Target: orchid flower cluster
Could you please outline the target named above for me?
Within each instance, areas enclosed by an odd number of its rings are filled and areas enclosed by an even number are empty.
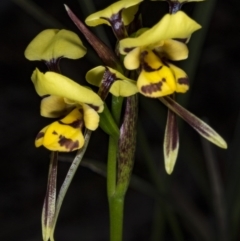
[[[39,131],[35,141],[36,148],[42,146],[53,152],[53,156],[57,157],[57,152],[70,152],[78,150],[76,158],[81,154],[81,159],[88,144],[86,133],[90,133],[100,127],[110,136],[109,147],[108,167],[113,166],[113,168],[108,170],[108,190],[110,210],[110,219],[114,220],[115,213],[111,207],[115,205],[114,198],[124,197],[129,183],[133,164],[136,140],[137,106],[137,95],[140,94],[146,97],[157,99],[168,107],[168,113],[163,146],[164,152],[165,169],[168,174],[172,173],[176,162],[179,148],[179,138],[176,115],[178,115],[194,128],[199,134],[221,148],[227,148],[226,142],[210,127],[175,101],[176,94],[185,94],[190,87],[187,73],[176,65],[174,61],[187,60],[189,52],[187,44],[192,34],[202,27],[181,10],[182,5],[188,2],[202,0],[166,0],[169,5],[169,13],[165,15],[152,28],[144,28],[141,21],[140,6],[143,0],[122,0],[114,3],[105,9],[92,14],[86,18],[85,24],[92,27],[102,24],[110,26],[116,38],[116,47],[114,51],[109,48],[86,27],[66,5],[65,7],[69,16],[95,50],[104,65],[97,66],[86,73],[86,81],[91,85],[99,87],[97,94],[88,86],[83,86],[61,73],[60,62],[62,58],[76,59],[83,58],[87,51],[77,34],[67,30],[48,29],[41,32],[30,42],[25,51],[25,57],[29,60],[33,61],[37,60],[42,61],[46,64],[48,71],[44,73],[38,69],[34,70],[31,78],[37,93],[41,98],[40,113],[43,117],[54,118],[53,122]],[[54,193],[54,199],[49,206],[45,198],[43,217],[43,241],[53,240],[53,234],[59,210],[56,212],[56,193]],[[111,112],[105,102],[110,92],[112,96],[112,107]],[[112,224],[111,233],[111,240],[119,240],[114,238],[116,226]],[[124,118],[119,118],[122,111]],[[45,209],[51,206],[51,210]]]

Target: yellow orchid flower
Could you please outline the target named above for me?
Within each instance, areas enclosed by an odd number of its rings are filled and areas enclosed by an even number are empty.
[[[161,1],[174,2],[172,3],[177,2],[181,3],[190,2],[195,2],[206,1],[204,0],[150,0],[153,1]]]
[[[128,38],[124,39],[119,42],[119,49],[120,53],[126,55],[124,59],[124,65],[127,69],[132,70],[141,67],[141,72],[137,81],[139,92],[146,96],[156,98],[171,94],[175,92],[185,93],[189,88],[188,83],[188,79],[186,73],[182,70],[170,63],[168,63],[168,60],[182,60],[188,58],[188,49],[185,43],[172,39],[186,39],[195,31],[202,27],[183,12],[180,11],[174,14],[168,14],[163,17],[162,20],[150,29],[137,32],[134,38]]]
[[[29,60],[43,60],[47,62],[61,58],[77,59],[83,57],[86,53],[86,49],[83,45],[78,35],[73,32],[66,30],[51,29],[47,29],[39,33],[30,43],[27,47],[25,51],[25,57]]]
[[[97,12],[90,15],[86,18],[85,23],[89,26],[96,26],[102,24],[106,24],[110,26],[113,25],[110,23],[116,21],[116,17],[120,12],[121,14],[121,20],[123,21],[124,25],[128,25],[134,18],[134,16],[138,10],[138,5],[144,0],[121,0],[123,1],[118,1],[112,4],[103,10]]]
[[[136,84],[136,81],[134,81],[126,77],[119,72],[109,67],[99,66],[88,71],[86,75],[86,80],[91,84],[99,87],[103,78],[104,74],[109,73],[109,78],[115,78],[115,79],[110,89],[110,93],[118,97],[118,96],[127,97],[136,94],[138,91]]]
[[[91,90],[78,84],[72,80],[60,74],[53,72],[49,71],[44,74],[37,69],[33,73],[31,78],[34,84],[35,88],[37,92],[40,96],[44,97],[41,103],[41,115],[48,117],[57,117],[61,116],[65,114],[75,106],[86,104],[92,107],[98,112],[102,112],[104,107],[103,102],[99,96]]]
[[[84,138],[82,132],[83,125],[90,130],[94,130],[98,127],[99,121],[99,115],[95,110],[88,106],[83,104],[80,108],[76,108],[72,110],[69,114],[62,119],[58,121],[56,121],[49,125],[43,128],[38,134],[36,138],[35,143],[36,147],[40,147],[42,144],[46,148],[52,151],[68,152],[76,150],[81,148],[84,144]]]

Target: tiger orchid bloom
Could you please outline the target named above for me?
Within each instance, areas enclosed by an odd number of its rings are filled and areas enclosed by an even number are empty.
[[[169,60],[173,61],[186,59],[188,56],[188,49],[185,43],[173,39],[187,39],[192,33],[201,28],[201,26],[189,17],[184,12],[180,11],[174,14],[167,14],[154,26],[151,29],[140,31],[138,36],[134,38],[125,38],[119,42],[119,50],[121,54],[126,55],[124,61],[124,65],[127,69],[131,70],[140,68],[140,73],[137,81],[137,85],[140,93],[148,97],[157,98],[178,92],[185,93],[188,89],[188,79],[187,75],[184,71],[172,64]]]
[[[48,149],[54,151],[73,151],[81,148],[84,143],[82,132],[84,126],[90,130],[94,130],[98,127],[99,119],[98,112],[102,112],[104,107],[103,102],[99,96],[91,90],[78,84],[72,80],[60,74],[49,71],[44,74],[37,69],[33,73],[31,78],[38,94],[43,97],[47,95],[48,97],[57,98],[57,99],[44,102],[46,101],[44,97],[41,103],[41,113],[47,117],[59,117],[65,114],[67,115],[62,119],[54,122],[40,131],[36,139],[35,145],[38,147],[42,145]]]

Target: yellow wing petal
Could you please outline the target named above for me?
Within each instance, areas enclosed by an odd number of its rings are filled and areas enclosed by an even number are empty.
[[[172,64],[168,63],[170,68],[172,71],[175,77],[176,83],[176,92],[182,93],[186,93],[184,92],[188,91],[189,87],[189,80],[187,75],[183,70]]]

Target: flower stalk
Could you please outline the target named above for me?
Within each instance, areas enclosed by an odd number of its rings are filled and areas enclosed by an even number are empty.
[[[129,185],[132,170],[134,161],[135,148],[136,144],[136,135],[137,113],[138,110],[137,105],[138,103],[136,94],[127,98],[125,110],[123,123],[120,129],[120,135],[118,143],[114,138],[110,137],[109,144],[109,148],[107,176],[107,187],[109,204],[110,220],[110,241],[122,241],[123,217],[124,203],[125,195]]]

